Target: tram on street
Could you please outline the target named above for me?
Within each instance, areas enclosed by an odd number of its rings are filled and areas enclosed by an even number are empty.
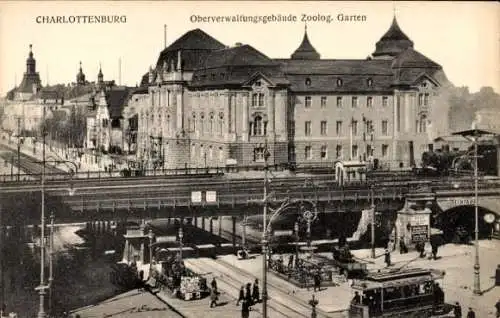
[[[444,298],[444,293],[438,283],[444,278],[445,273],[441,271],[413,268],[415,269],[404,269],[388,271],[381,271],[370,273],[362,279],[358,280],[354,280],[351,287],[355,291],[355,295],[351,302],[349,313],[350,318],[394,317],[417,318],[439,317],[444,314],[445,309]]]

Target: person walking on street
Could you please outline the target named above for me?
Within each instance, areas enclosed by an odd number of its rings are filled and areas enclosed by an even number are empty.
[[[321,276],[319,272],[319,271],[314,274],[314,292],[316,292],[316,290],[321,291]]]
[[[249,318],[250,314],[250,305],[247,300],[243,300],[242,304],[241,317],[244,318]]]
[[[215,290],[217,290],[217,283],[215,279],[215,277],[213,277],[213,280],[211,282],[211,288]]]
[[[215,307],[217,307],[218,294],[217,289],[214,289],[212,288],[210,296],[210,308]]]
[[[241,286],[239,293],[239,295],[236,305],[239,306],[240,300],[242,303],[245,299],[244,290],[244,286],[245,285]]]
[[[467,314],[467,318],[476,318],[476,314],[475,313],[471,307],[469,307],[469,310]]]
[[[258,279],[255,279],[255,281],[253,285],[252,295],[252,299],[253,303],[256,303],[260,301],[260,294],[259,290]]]
[[[252,306],[253,305],[252,301],[251,284],[252,283],[247,283],[246,288],[245,299],[248,303],[248,306]]]
[[[391,257],[389,249],[386,249],[385,252],[385,262],[387,266],[387,267],[391,266]]]
[[[500,297],[499,299],[495,305],[496,309],[496,317],[499,318],[500,318]]]
[[[456,302],[454,306],[454,317],[457,318],[461,318],[462,316],[462,312],[461,307],[459,303],[460,302]]]

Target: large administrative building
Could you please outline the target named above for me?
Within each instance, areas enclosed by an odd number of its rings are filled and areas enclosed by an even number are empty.
[[[137,160],[165,168],[225,166],[231,164],[250,166],[264,164],[264,150],[267,145],[270,155],[268,163],[327,164],[336,160],[370,160],[374,158],[387,167],[407,167],[420,157],[435,137],[447,134],[448,122],[448,110],[446,88],[450,85],[441,66],[415,50],[413,41],[403,32],[394,18],[388,30],[376,43],[375,51],[365,59],[323,59],[312,44],[306,29],[303,35],[298,36],[298,47],[289,58],[273,59],[249,45],[238,43],[230,48],[199,29],[189,31],[161,52],[157,62],[142,78],[141,87],[129,100],[126,112],[128,117],[135,117],[137,124]]]

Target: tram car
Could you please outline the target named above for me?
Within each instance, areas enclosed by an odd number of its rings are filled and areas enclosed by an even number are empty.
[[[444,278],[445,273],[441,271],[426,269],[412,268],[414,269],[403,269],[369,273],[362,280],[353,280],[352,287],[355,291],[355,295],[350,305],[348,318],[372,318],[376,317],[411,318],[418,318],[441,317],[448,313],[444,301],[444,293],[438,283]]]

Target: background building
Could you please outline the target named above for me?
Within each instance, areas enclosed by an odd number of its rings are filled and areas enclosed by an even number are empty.
[[[231,47],[226,46],[199,29],[189,31],[161,52],[155,68],[143,76],[141,83],[142,91],[132,97],[135,111],[127,112],[127,119],[137,115],[137,159],[152,166],[168,168],[218,166],[229,164],[250,165],[263,165],[266,144],[271,154],[270,164],[293,162],[300,164],[330,164],[335,160],[365,160],[376,158],[387,167],[407,167],[419,158],[436,137],[448,134],[448,81],[441,66],[414,49],[414,44],[400,28],[395,17],[389,29],[376,44],[375,52],[367,58],[360,60],[322,59],[311,43],[306,29],[301,43],[289,59],[272,59],[249,45],[238,43]]]

